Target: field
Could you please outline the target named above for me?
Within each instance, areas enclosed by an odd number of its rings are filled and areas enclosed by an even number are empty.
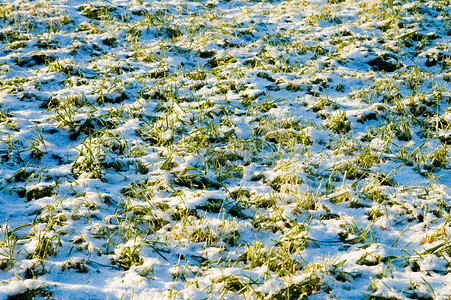
[[[224,0],[97,0],[0,0],[0,299],[267,299],[451,299],[451,50],[451,0],[268,0],[264,1]]]

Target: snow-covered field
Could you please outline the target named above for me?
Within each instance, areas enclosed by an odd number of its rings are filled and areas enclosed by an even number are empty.
[[[450,170],[451,120],[451,2],[447,0],[360,0],[293,0],[281,1],[205,0],[62,1],[0,0],[0,299],[31,299],[35,297],[70,299],[451,299],[451,174]]]

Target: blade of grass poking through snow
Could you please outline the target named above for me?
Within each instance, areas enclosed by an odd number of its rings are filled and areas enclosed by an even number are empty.
[[[391,246],[393,247],[397,247],[398,241],[399,239],[403,234],[411,225],[412,224],[408,224],[400,233],[396,239]]]
[[[433,289],[429,283],[422,277],[421,278],[427,285],[431,291],[432,294],[434,298],[436,297],[435,293]]]

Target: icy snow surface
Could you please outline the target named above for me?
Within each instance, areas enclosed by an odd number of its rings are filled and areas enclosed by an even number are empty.
[[[0,0],[0,299],[46,298],[63,299],[323,299],[451,299],[451,193],[450,158],[451,126],[450,87],[451,76],[451,4],[449,0],[290,0],[244,1],[240,0],[158,1]]]

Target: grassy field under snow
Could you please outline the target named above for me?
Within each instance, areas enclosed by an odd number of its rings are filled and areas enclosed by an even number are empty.
[[[232,0],[89,1],[79,0],[0,0],[0,299],[217,299],[451,299],[451,106],[451,0],[320,0],[254,1]]]

